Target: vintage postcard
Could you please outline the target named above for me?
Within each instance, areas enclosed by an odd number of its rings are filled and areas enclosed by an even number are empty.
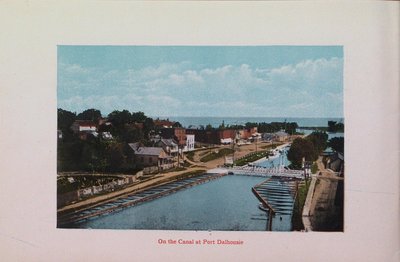
[[[394,1],[328,1],[90,1],[70,2],[0,1],[1,40],[0,45],[0,151],[1,183],[0,252],[4,261],[371,261],[399,261],[399,74],[399,3]]]

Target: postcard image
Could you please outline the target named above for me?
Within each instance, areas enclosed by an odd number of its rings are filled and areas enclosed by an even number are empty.
[[[344,185],[345,177],[343,87],[343,46],[104,46],[58,45],[57,52],[57,228],[149,230],[252,231],[329,231],[344,232]]]

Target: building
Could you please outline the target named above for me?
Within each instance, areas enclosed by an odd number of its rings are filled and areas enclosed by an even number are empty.
[[[337,172],[341,175],[343,175],[344,171],[344,155],[341,153],[336,152],[330,156],[327,162],[327,167],[335,172]]]
[[[194,135],[195,137],[195,141],[200,143],[211,144],[218,144],[220,143],[220,139],[218,134],[218,130],[210,129],[211,130],[201,129],[186,129],[186,134],[189,135]]]
[[[186,144],[183,150],[185,152],[192,151],[194,150],[195,142],[195,135],[193,134],[186,134]]]
[[[161,171],[174,167],[174,162],[171,156],[166,153],[162,147],[143,147],[136,143],[128,143],[129,147],[133,150],[137,163],[144,167],[155,167],[154,170]]]
[[[239,136],[240,139],[245,140],[246,140],[252,137],[253,134],[257,133],[258,128],[256,127],[252,127],[254,128],[247,128],[240,130],[238,130]]]
[[[230,144],[234,142],[236,137],[236,130],[230,129],[226,129],[222,130],[218,130],[218,134],[219,138],[221,144]]]
[[[178,152],[178,145],[176,141],[172,139],[168,139],[160,138],[158,139],[153,139],[154,144],[156,147],[160,147],[164,149],[164,151],[170,155],[172,155],[176,156]]]
[[[160,129],[165,128],[173,128],[173,127],[176,122],[170,121],[168,120],[170,119],[164,120],[157,119],[153,121],[155,127]]]
[[[284,142],[288,141],[289,137],[289,134],[283,131],[279,131],[275,133],[276,139],[276,140],[280,142]]]
[[[176,127],[177,128],[164,128],[160,130],[160,136],[165,139],[174,139],[178,144],[178,146],[184,147],[182,146],[186,145],[186,131],[184,128],[180,128]]]
[[[97,127],[95,123],[93,121],[87,120],[75,120],[71,126],[72,131],[76,134],[80,132],[95,132],[97,131]]]

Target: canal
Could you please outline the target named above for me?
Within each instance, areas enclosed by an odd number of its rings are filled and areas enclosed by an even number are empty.
[[[127,207],[115,212],[82,221],[69,226],[73,228],[114,229],[135,229],[158,230],[202,230],[225,231],[267,231],[268,213],[259,208],[260,203],[251,190],[255,185],[265,181],[266,177],[254,177],[235,175],[233,176],[226,176],[191,187],[183,189],[171,194],[133,206]],[[288,213],[273,219],[272,231],[291,231],[291,212]],[[257,165],[264,166],[276,165],[276,160],[282,157],[287,164],[286,153],[281,156],[269,160],[259,161]]]

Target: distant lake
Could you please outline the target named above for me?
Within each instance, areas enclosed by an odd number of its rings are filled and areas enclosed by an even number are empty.
[[[345,120],[342,118],[296,118],[286,117],[288,118],[280,117],[159,117],[161,119],[168,119],[172,121],[177,121],[181,123],[186,128],[191,125],[196,126],[204,125],[203,126],[210,124],[214,127],[218,127],[224,121],[225,126],[228,125],[244,125],[248,122],[255,122],[259,123],[263,122],[267,123],[274,122],[284,122],[286,119],[286,122],[296,122],[299,126],[310,127],[318,127],[322,126],[327,127],[329,121],[343,122]],[[157,117],[152,117],[156,119]]]

